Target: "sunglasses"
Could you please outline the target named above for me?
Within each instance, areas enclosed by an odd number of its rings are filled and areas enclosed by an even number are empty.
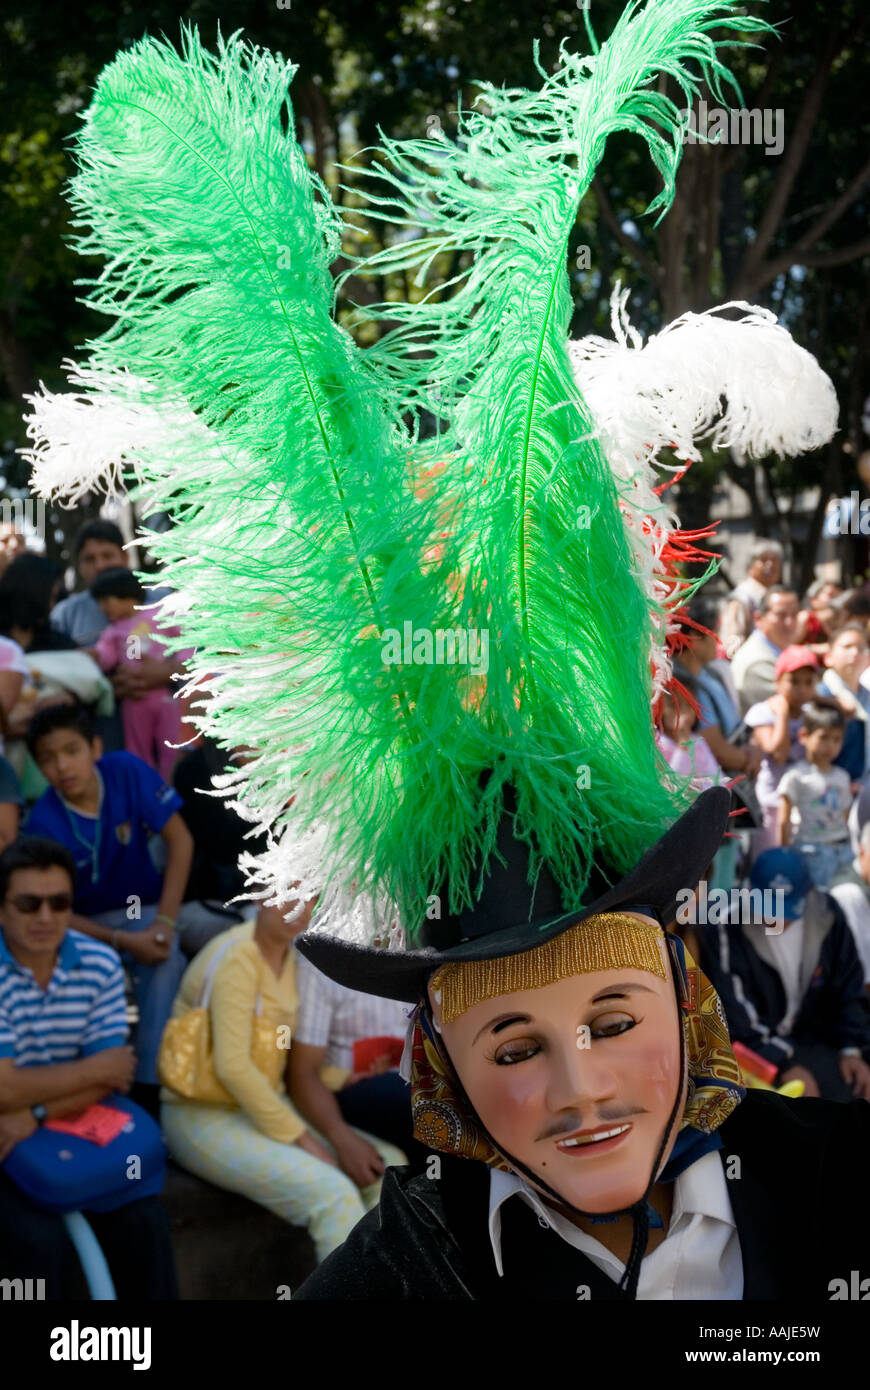
[[[48,903],[51,911],[57,913],[69,911],[74,903],[71,895],[67,893],[58,893],[49,895],[21,894],[11,898],[10,901],[16,910],[25,915],[32,915],[37,913],[43,903]]]

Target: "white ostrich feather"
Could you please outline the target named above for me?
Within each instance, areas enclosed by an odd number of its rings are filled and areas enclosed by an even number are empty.
[[[334,873],[331,850],[336,841],[326,824],[318,821],[301,834],[295,834],[291,826],[285,824],[277,835],[269,835],[266,849],[257,854],[243,852],[239,858],[239,867],[246,875],[246,897],[267,905],[285,905],[295,898],[297,906],[284,914],[290,921],[313,896],[318,898],[317,906],[309,929],[363,945],[379,940],[386,943],[389,949],[404,949],[404,933],[399,924],[397,906],[367,893],[351,893]],[[220,788],[223,777],[212,778],[216,788]],[[235,802],[228,802],[233,809],[242,810]]]
[[[837,430],[838,406],[833,384],[809,352],[798,346],[769,310],[736,300],[701,313],[685,313],[644,343],[627,316],[628,293],[617,284],[611,297],[612,340],[590,335],[568,345],[575,379],[594,417],[602,447],[617,480],[624,518],[638,570],[654,604],[664,604],[670,591],[661,552],[679,529],[678,518],[654,490],[672,473],[699,459],[701,441],[717,449],[730,449],[736,457],[794,456],[824,445]],[[666,651],[667,627],[661,625],[653,650],[654,700],[671,677]],[[740,318],[724,316],[737,310]]]
[[[124,493],[123,467],[131,464],[139,478],[150,461],[163,474],[177,473],[180,481],[200,477],[205,482],[217,464],[225,464],[226,456],[215,436],[184,401],[157,404],[153,387],[146,381],[123,371],[84,368],[67,359],[62,365],[73,390],[53,393],[40,382],[39,392],[25,398],[33,409],[26,418],[31,447],[20,452],[31,463],[33,488],[43,496],[63,496],[67,506],[75,506],[88,491],[104,491],[110,496]]]

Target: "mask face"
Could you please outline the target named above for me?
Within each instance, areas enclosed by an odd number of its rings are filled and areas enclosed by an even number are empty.
[[[596,1215],[628,1208],[644,1195],[677,1096],[684,1098],[685,1084],[680,1073],[679,1020],[673,984],[641,969],[620,968],[574,975],[539,988],[501,995],[475,1004],[450,1023],[440,1023],[437,1002],[434,1007],[446,1048],[471,1104],[501,1151],[522,1163],[573,1207]],[[663,1167],[678,1131],[682,1104],[660,1163]]]

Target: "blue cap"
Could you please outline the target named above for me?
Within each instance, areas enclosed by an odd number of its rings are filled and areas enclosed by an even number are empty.
[[[766,850],[755,860],[750,873],[750,886],[763,890],[782,890],[785,895],[783,902],[783,914],[788,919],[796,919],[802,915],[808,892],[812,884],[811,874],[802,854],[794,848],[780,847]]]

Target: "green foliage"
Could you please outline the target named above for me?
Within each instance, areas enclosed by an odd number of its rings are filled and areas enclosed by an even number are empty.
[[[370,157],[357,153],[378,140],[378,126],[392,137],[424,137],[434,116],[449,139],[455,131],[457,109],[468,105],[481,77],[512,88],[536,85],[532,41],[540,38],[542,65],[551,70],[562,38],[579,51],[585,47],[583,17],[577,4],[520,5],[516,0],[331,1],[328,6],[297,0],[285,11],[269,0],[81,0],[76,6],[8,0],[0,26],[0,368],[0,441],[23,442],[20,395],[41,380],[60,386],[59,362],[98,329],[94,314],[76,297],[75,278],[92,273],[68,248],[69,222],[61,187],[72,172],[69,145],[101,67],[147,32],[178,40],[180,20],[198,24],[205,42],[213,46],[218,26],[273,49],[299,65],[294,94],[296,121],[310,161],[323,176],[337,157],[353,165],[343,179],[352,192],[330,188],[352,214],[343,249],[349,257],[391,244],[390,230],[365,214],[356,191]],[[673,310],[662,277],[673,227],[686,210],[690,234],[678,266],[685,283],[706,230],[699,220],[711,196],[722,202],[722,215],[709,272],[701,264],[690,307],[702,309],[727,297],[773,193],[784,162],[753,146],[723,153],[713,181],[696,186],[686,164],[677,179],[677,209],[657,230],[644,211],[659,189],[642,145],[618,134],[607,145],[599,176],[623,236],[605,222],[592,193],[583,198],[568,248],[573,302],[572,335],[608,331],[608,295],[616,277],[632,287],[632,319],[643,333],[655,332]],[[830,205],[865,161],[870,139],[868,14],[865,0],[840,0],[834,9],[824,0],[754,0],[745,8],[778,26],[778,36],[759,50],[734,48],[727,55],[749,106],[756,100],[771,63],[776,74],[763,100],[785,110],[786,154],[820,56],[833,44],[833,65],[796,183],[775,232],[769,258],[783,255]],[[775,311],[832,376],[844,409],[843,434],[856,455],[865,445],[858,421],[870,366],[867,257],[835,266],[804,266],[800,280],[786,268],[749,296]],[[812,246],[813,254],[829,253],[867,237],[867,188]],[[821,461],[813,457],[786,465],[764,465],[775,493],[822,479]],[[339,307],[343,318],[352,302],[418,294],[400,275],[398,289],[375,283],[365,300],[361,284],[351,279]],[[623,9],[622,0],[593,0],[588,12],[599,36],[608,35]],[[467,255],[439,255],[431,283],[447,283],[468,265]],[[709,479],[699,466],[683,487],[708,493]],[[25,470],[7,457],[4,472],[24,486]],[[576,269],[576,248],[590,247],[590,269]],[[854,457],[841,459],[844,483],[853,477]],[[706,163],[720,159],[714,151],[701,151]],[[374,342],[383,325],[373,324],[368,334]],[[834,477],[826,462],[823,482]]]

